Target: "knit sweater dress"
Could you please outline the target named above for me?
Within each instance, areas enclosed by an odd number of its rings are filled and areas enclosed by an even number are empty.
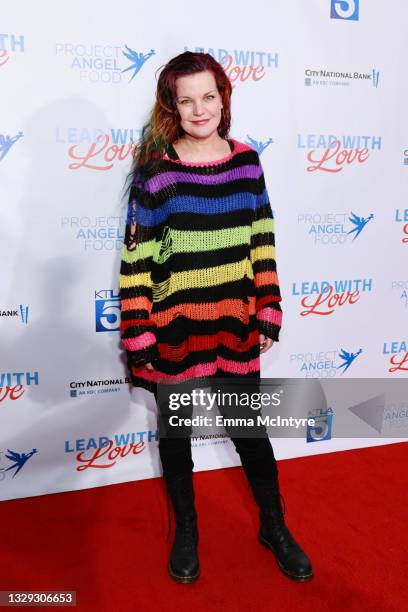
[[[274,221],[259,155],[255,149],[235,139],[228,139],[231,151],[225,158],[209,162],[187,162],[180,160],[173,146],[169,145],[155,172],[142,182],[134,178],[130,189],[124,242],[122,246],[120,276],[121,318],[120,333],[133,385],[155,392],[159,382],[170,383],[230,377],[260,377],[259,332],[278,342],[282,318],[281,299],[275,259]],[[150,361],[155,368],[152,372],[143,366]]]

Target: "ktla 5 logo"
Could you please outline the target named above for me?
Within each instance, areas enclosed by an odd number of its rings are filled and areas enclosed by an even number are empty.
[[[327,407],[327,409],[317,409],[309,411],[309,418],[313,418],[315,422],[314,426],[309,425],[307,426],[306,439],[307,442],[320,442],[330,440],[332,436],[333,417],[334,413],[333,408]]]
[[[120,327],[120,298],[119,293],[115,294],[114,290],[109,289],[103,290],[95,291],[95,308],[96,332],[104,332],[119,331]]]
[[[351,20],[359,21],[359,0],[331,0],[331,8],[330,17],[334,19]]]

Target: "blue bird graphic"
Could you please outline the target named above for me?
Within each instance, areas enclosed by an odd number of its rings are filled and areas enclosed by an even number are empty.
[[[14,462],[12,465],[5,469],[3,467],[2,471],[5,472],[14,468],[17,468],[13,475],[13,479],[16,475],[22,468],[25,464],[34,454],[38,452],[35,448],[29,453],[20,453],[7,449],[9,454],[5,454],[6,458]]]
[[[266,148],[273,142],[273,138],[269,138],[265,143],[260,142],[262,141],[257,141],[248,135],[247,136],[247,142],[245,143],[256,149],[259,155],[261,155]]]
[[[359,235],[367,223],[374,217],[373,213],[370,214],[367,218],[361,217],[360,217],[353,212],[351,212],[351,216],[348,218],[349,220],[355,227],[347,233],[350,234],[356,232],[355,236],[353,237],[353,241]]]
[[[143,54],[144,53],[139,53],[133,50],[126,45],[125,44],[126,52],[122,50],[122,53],[132,64],[121,72],[126,72],[130,70],[134,70],[133,74],[129,81],[130,82],[136,75],[140,70],[148,58],[155,54],[155,50],[151,49],[149,53]]]
[[[340,364],[337,368],[342,368],[344,367],[343,373],[347,370],[356,358],[358,355],[362,353],[362,349],[361,348],[355,353],[351,353],[343,349],[342,348],[340,354],[339,352],[339,357],[344,360],[344,363]]]
[[[11,137],[7,135],[0,134],[0,161],[4,158],[9,151],[12,146],[22,137],[23,137],[23,132],[19,131],[17,135],[13,137]]]

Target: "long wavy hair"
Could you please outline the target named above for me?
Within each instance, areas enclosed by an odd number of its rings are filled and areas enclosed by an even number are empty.
[[[232,87],[222,65],[218,62],[208,53],[187,51],[172,58],[162,69],[157,82],[156,99],[147,123],[143,126],[141,140],[135,148],[133,154],[133,161],[131,173],[132,178],[136,173],[141,178],[150,174],[159,163],[166,150],[167,145],[176,141],[185,133],[180,124],[180,117],[176,103],[176,81],[178,77],[205,71],[211,71],[215,79],[217,88],[221,97],[223,109],[218,129],[219,135],[223,138],[228,137],[231,121],[231,101]]]

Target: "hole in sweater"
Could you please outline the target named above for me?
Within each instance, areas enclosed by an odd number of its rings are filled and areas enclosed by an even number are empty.
[[[173,253],[172,247],[172,243],[171,228],[168,226],[164,226],[161,239],[160,249],[157,258],[157,263],[162,264],[170,258]]]
[[[160,282],[152,283],[152,298],[153,302],[157,302],[162,300],[166,298],[169,292],[170,284],[171,277],[169,277]]]
[[[172,361],[181,361],[186,357],[188,352],[187,347],[187,339],[177,344],[169,344],[166,357],[167,358]]]

